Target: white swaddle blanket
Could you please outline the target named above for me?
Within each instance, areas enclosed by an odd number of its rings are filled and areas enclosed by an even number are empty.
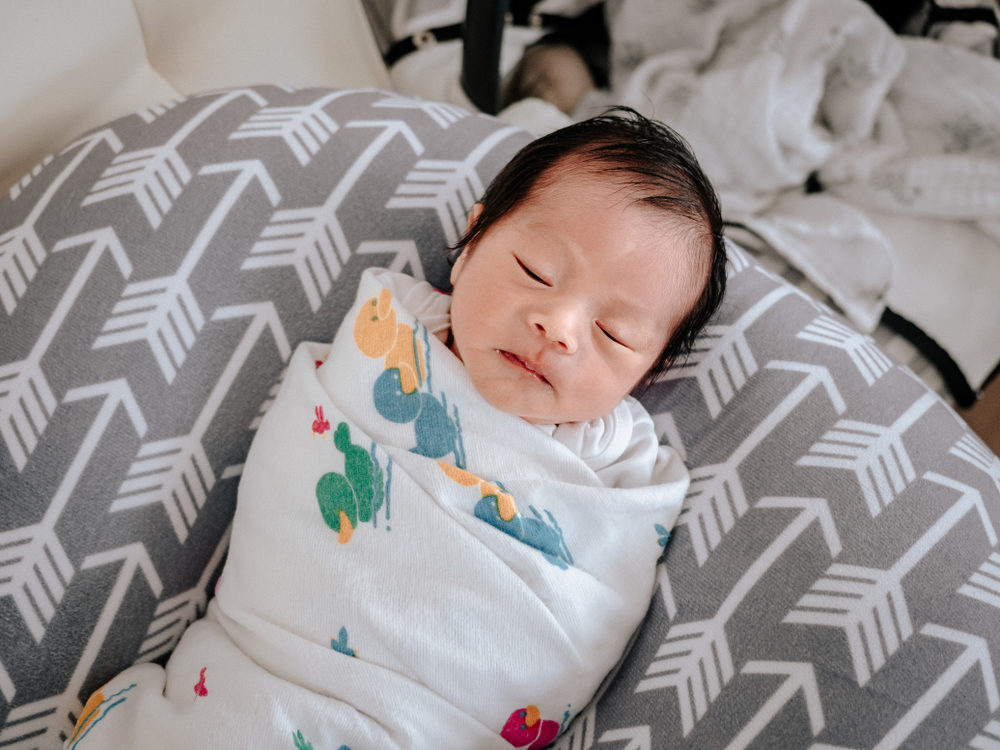
[[[125,747],[350,748],[544,747],[585,706],[621,654],[649,605],[662,533],[674,523],[687,487],[687,473],[677,455],[666,450],[656,475],[666,481],[654,487],[609,490],[575,453],[540,429],[488,405],[474,390],[461,364],[381,283],[379,271],[363,274],[357,300],[330,347],[304,343],[295,351],[279,395],[262,422],[245,464],[227,564],[207,615],[189,627],[165,668],[148,664],[130,668],[100,689],[87,704],[67,748]]]

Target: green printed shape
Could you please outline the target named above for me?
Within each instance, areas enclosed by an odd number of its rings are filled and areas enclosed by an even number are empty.
[[[329,472],[321,477],[316,488],[317,499],[323,517],[328,526],[342,535],[347,534],[346,541],[358,524],[370,522],[374,514],[382,507],[384,500],[383,473],[368,451],[352,443],[350,437],[350,430],[346,422],[339,422],[334,434],[334,444],[345,456],[344,474]],[[350,529],[341,528],[345,519],[350,525]]]

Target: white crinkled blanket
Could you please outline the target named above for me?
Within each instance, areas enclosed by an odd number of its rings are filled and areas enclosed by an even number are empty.
[[[879,109],[905,60],[903,47],[888,27],[859,0],[733,0],[692,5],[679,0],[611,0],[609,7],[613,59],[612,74],[616,98],[674,126],[688,139],[719,192],[726,219],[751,227],[833,298],[863,331],[876,326],[892,276],[891,248],[859,211],[825,194],[803,194],[801,188],[809,176],[843,150],[865,141],[871,135]]]
[[[996,338],[1000,332],[1000,297],[995,290],[1000,259],[1000,60],[934,41],[898,36],[862,0],[608,0],[613,90],[607,102],[596,95],[576,112],[577,118],[595,113],[601,103],[623,103],[666,121],[687,137],[719,192],[726,220],[743,225],[829,294],[861,331],[873,331],[887,305],[920,327],[948,351],[975,390],[997,364]],[[821,193],[802,190],[812,174]]]
[[[244,466],[228,561],[206,618],[191,624],[165,668],[149,664],[131,668],[104,686],[88,703],[67,748],[131,747],[352,748],[543,747],[587,703],[621,654],[649,605],[662,534],[675,522],[687,485],[687,472],[675,454],[669,454],[668,483],[651,488],[607,489],[574,453],[535,427],[489,406],[475,393],[459,361],[384,288],[376,271],[362,276],[357,301],[330,347],[304,343],[295,351],[280,392],[262,423]]]

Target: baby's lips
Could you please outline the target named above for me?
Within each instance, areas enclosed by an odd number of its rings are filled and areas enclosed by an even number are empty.
[[[547,384],[552,385],[538,363],[533,360],[528,359],[512,352],[501,350],[501,354],[516,361],[520,365]]]

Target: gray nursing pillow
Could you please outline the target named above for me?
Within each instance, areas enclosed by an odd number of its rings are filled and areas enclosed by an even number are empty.
[[[293,347],[300,341],[329,339],[351,302],[364,267],[390,266],[447,286],[446,246],[456,240],[485,184],[530,136],[493,118],[385,92],[259,87],[199,95],[124,117],[85,135],[27,175],[0,203],[0,690],[0,746],[57,747],[68,734],[88,694],[131,662],[165,658],[186,625],[203,611],[224,556],[242,461]],[[1000,740],[996,667],[1000,652],[1000,463],[939,399],[833,314],[733,249],[728,299],[688,359],[643,395],[662,439],[682,452],[694,478],[679,525],[663,535],[665,556],[649,615],[604,695],[574,722],[559,747],[871,747],[946,747]]]

